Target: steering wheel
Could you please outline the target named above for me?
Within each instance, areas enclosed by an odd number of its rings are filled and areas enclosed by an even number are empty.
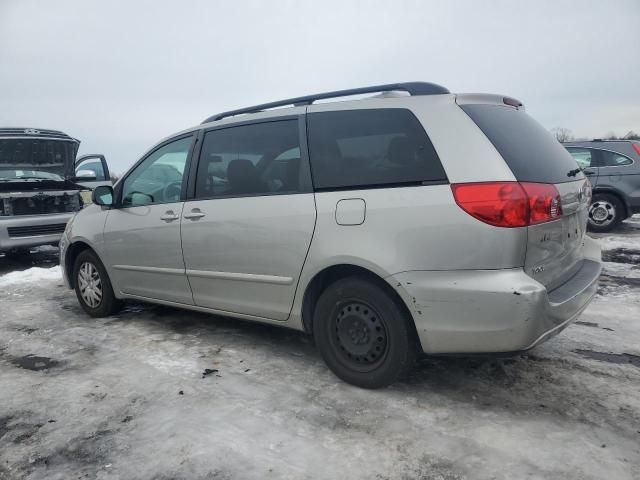
[[[163,190],[163,201],[178,201],[180,198],[182,187],[182,181],[174,181],[165,186]]]

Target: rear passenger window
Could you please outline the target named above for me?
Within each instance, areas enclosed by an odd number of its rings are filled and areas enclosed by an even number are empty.
[[[517,180],[524,182],[557,183],[573,181],[585,178],[583,172],[575,173],[576,162],[567,152],[565,148],[544,128],[524,111],[506,106],[486,104],[465,104],[460,107],[479,127],[503,158]]]
[[[568,151],[576,161],[579,167],[583,168],[587,168],[595,165],[592,153],[594,152],[590,149],[571,147],[567,147]]]
[[[299,141],[298,120],[285,120],[232,127],[211,131],[205,134],[196,177],[196,198],[208,198],[220,196],[238,196],[301,192],[301,159]]]
[[[623,155],[613,152],[609,151],[601,150],[602,160],[602,166],[620,166],[629,165],[633,163],[631,159]]]
[[[351,188],[405,184],[420,184],[424,182],[447,182],[446,175],[432,144],[418,120],[408,109],[368,109],[310,113],[308,117],[308,132],[310,157],[315,189]]]

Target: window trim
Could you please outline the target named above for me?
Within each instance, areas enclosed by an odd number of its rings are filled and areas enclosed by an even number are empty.
[[[564,147],[569,151],[570,148],[588,150],[592,151],[596,154],[594,157],[596,161],[596,165],[592,165],[586,168],[613,168],[628,167],[634,165],[635,163],[634,159],[620,152],[604,148],[592,147],[581,146],[573,145],[569,145]],[[628,159],[631,163],[626,164],[622,165],[603,165],[604,159],[600,152],[607,152],[615,154]]]
[[[306,136],[306,114],[297,114],[293,115],[286,115],[275,117],[270,117],[259,119],[253,119],[219,125],[210,126],[200,129],[198,137],[199,140],[197,150],[195,151],[191,160],[191,166],[185,201],[198,201],[239,198],[286,195],[296,195],[313,193],[311,173]],[[196,187],[197,173],[200,162],[205,135],[210,132],[215,131],[258,124],[279,122],[296,120],[298,123],[298,127],[301,168],[300,169],[300,187],[299,191],[270,192],[243,194],[217,195],[213,196],[201,197],[196,197]]]
[[[130,175],[147,159],[157,151],[167,145],[176,141],[186,138],[193,137],[189,149],[185,163],[185,171],[183,172],[181,194],[178,202],[185,202],[185,193],[187,182],[184,178],[188,179],[190,164],[198,136],[198,131],[191,131],[165,140],[153,147],[138,160],[134,164],[118,182],[114,190],[114,203],[111,208],[115,209],[134,208],[144,206],[162,205],[177,202],[157,202],[138,205],[122,205],[122,196],[125,182]]]
[[[327,187],[317,187],[314,179],[313,182],[313,191],[318,193],[338,191],[349,191],[379,189],[442,185],[448,185],[451,183],[449,179],[443,163],[431,139],[420,120],[410,108],[402,107],[376,107],[372,108],[360,108],[333,110],[326,110],[309,112],[305,115],[306,119],[305,126],[305,134],[308,133],[308,129],[309,115],[327,113],[374,110],[372,111],[401,110],[408,112],[415,120],[431,145],[436,155],[438,161],[445,175],[445,179],[433,180],[412,180],[382,184],[377,183],[373,184],[355,185]],[[311,177],[313,178],[313,169],[309,158],[309,163],[311,171]],[[307,143],[307,156],[309,154],[309,148]],[[307,135],[307,142],[309,141],[309,136]]]
[[[596,150],[602,152],[607,152],[615,154],[625,158],[631,162],[623,165],[604,165],[604,159],[602,154],[599,154],[599,163],[598,167],[603,168],[614,168],[627,167],[631,166],[635,163],[633,159],[622,153],[608,149],[604,148],[592,148],[592,150]]]

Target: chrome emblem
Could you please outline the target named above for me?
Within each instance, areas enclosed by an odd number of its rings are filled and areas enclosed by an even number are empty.
[[[544,266],[537,266],[532,269],[533,274],[538,274],[544,271]]]
[[[27,128],[29,129],[25,129],[24,132],[26,134],[32,135],[36,135],[40,133],[41,132],[35,129],[33,129]]]

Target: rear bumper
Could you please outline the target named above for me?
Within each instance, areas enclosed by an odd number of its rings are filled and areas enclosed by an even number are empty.
[[[18,248],[26,248],[49,244],[56,244],[60,241],[64,227],[74,213],[62,213],[64,214],[14,216],[10,217],[0,217],[0,252],[7,251]]]
[[[387,279],[402,296],[411,311],[424,353],[491,353],[520,351],[529,349],[559,333],[582,313],[596,293],[601,267],[600,246],[594,241],[586,236],[583,249],[585,258],[579,271],[565,283],[551,291],[519,269],[460,271],[415,271],[396,274]]]

